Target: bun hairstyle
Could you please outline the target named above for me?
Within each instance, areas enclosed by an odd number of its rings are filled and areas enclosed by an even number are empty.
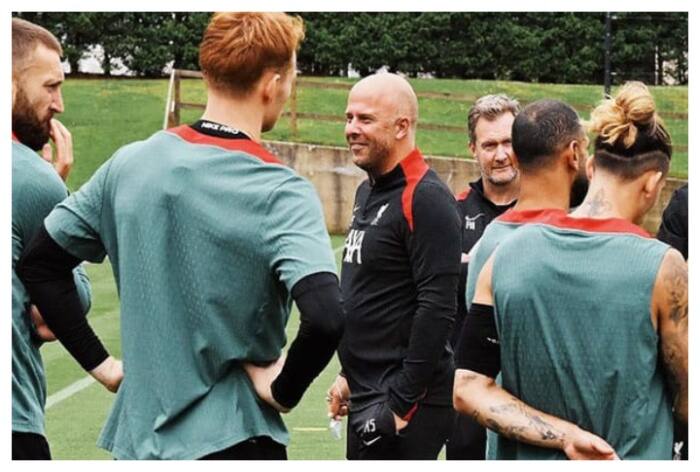
[[[646,85],[641,82],[626,82],[613,98],[604,99],[593,111],[588,126],[590,131],[596,134],[595,145],[595,156],[597,164],[624,178],[633,179],[650,170],[657,170],[667,174],[672,153],[671,138],[663,122],[657,113],[654,99]]]

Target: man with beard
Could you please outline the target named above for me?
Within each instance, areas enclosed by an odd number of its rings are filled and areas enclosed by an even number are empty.
[[[450,432],[454,417],[451,401],[454,366],[448,339],[456,308],[460,247],[460,225],[454,197],[433,171],[429,169],[415,143],[418,106],[415,94],[406,80],[394,74],[383,73],[370,76],[356,83],[348,96],[345,133],[355,164],[367,172],[369,178],[357,190],[352,222],[345,244],[341,280],[346,329],[338,351],[343,372],[329,392],[330,415],[342,414],[342,404],[350,398],[347,447],[347,459],[435,459]]]
[[[594,156],[586,165],[592,182],[583,204],[570,215],[557,209],[510,216],[510,222],[527,223],[502,242],[480,272],[470,314],[490,321],[500,348],[500,365],[490,371],[468,356],[455,379],[455,405],[500,434],[489,445],[489,456],[498,459],[553,459],[574,458],[671,459],[673,435],[672,406],[679,421],[688,424],[688,342],[687,265],[678,251],[656,240],[638,226],[648,211],[656,204],[670,166],[671,140],[646,86],[639,82],[629,82],[592,112],[590,129],[596,134]],[[519,158],[523,177],[543,166],[543,160]],[[579,442],[582,427],[605,438],[609,445],[594,436]],[[493,380],[500,369],[502,388]],[[569,424],[550,415],[555,415],[573,422]]]
[[[261,145],[261,134],[272,129],[280,117],[296,76],[296,52],[304,36],[302,19],[281,13],[224,12],[213,15],[204,33],[198,56],[207,87],[207,106],[200,121],[157,132],[147,139],[120,148],[81,189],[52,210],[20,262],[20,275],[51,329],[84,368],[109,358],[87,323],[76,314],[74,288],[64,273],[84,258],[99,263],[108,255],[119,287],[124,380],[97,444],[121,459],[285,459],[289,435],[280,414],[296,406],[309,386],[333,356],[342,333],[343,319],[334,259],[318,196],[309,182],[284,165]],[[282,353],[293,299],[300,310],[300,328],[285,357]],[[67,310],[59,314],[51,301],[57,296]]]
[[[52,115],[63,112],[61,88],[64,76],[60,61],[61,46],[53,35],[43,28],[15,17],[12,21],[12,86],[13,98],[12,121],[12,383],[12,458],[17,460],[28,459],[51,459],[50,449],[45,437],[44,410],[46,395],[46,382],[40,348],[43,342],[55,340],[53,334],[46,326],[38,310],[33,306],[25,288],[17,276],[16,267],[21,253],[41,227],[43,220],[55,205],[64,199],[68,192],[62,180],[67,178],[73,161],[71,134]],[[85,272],[80,266],[73,273],[79,292],[82,315],[88,311],[90,302],[90,286]],[[54,158],[49,138],[54,142],[57,151]],[[36,153],[42,150],[42,158]]]
[[[585,171],[588,139],[576,111],[567,104],[553,100],[540,100],[527,105],[515,118],[512,128],[512,143],[516,161],[520,171],[520,191],[518,201],[513,208],[494,220],[486,229],[482,237],[471,252],[466,292],[467,313],[461,332],[455,357],[456,371],[454,397],[456,410],[481,422],[481,418],[473,415],[473,411],[464,407],[463,396],[464,372],[474,371],[495,377],[500,370],[500,350],[498,334],[492,313],[485,313],[472,304],[477,278],[487,260],[497,248],[515,234],[522,225],[520,221],[538,215],[565,214],[570,205],[579,205],[584,196],[588,181]],[[613,456],[614,452],[602,439],[590,434],[559,418],[549,418],[550,421],[569,431],[567,442],[556,443],[566,448],[571,458],[602,458]],[[518,271],[521,277],[527,278],[527,271]],[[494,433],[489,432],[489,444]]]
[[[511,142],[511,130],[513,122],[520,108],[518,102],[504,95],[487,95],[478,99],[470,109],[468,115],[469,148],[479,166],[481,175],[479,179],[470,183],[468,188],[457,197],[457,204],[462,220],[462,252],[458,293],[458,309],[455,323],[452,329],[451,343],[454,351],[467,310],[464,295],[468,268],[469,252],[492,220],[514,205],[519,189],[519,176],[515,164]],[[455,420],[455,426],[446,446],[446,459],[451,460],[484,460],[486,433],[484,428],[468,416],[459,414]]]
[[[466,307],[468,312],[474,294],[477,278],[485,262],[500,242],[520,225],[506,219],[509,214],[531,213],[546,209],[558,209],[564,211],[580,204],[585,196],[588,184],[585,168],[588,140],[583,126],[575,110],[565,103],[554,100],[540,100],[530,104],[523,109],[513,123],[512,134],[514,155],[516,166],[523,155],[525,159],[532,159],[543,163],[526,177],[521,174],[519,198],[513,208],[494,220],[486,229],[469,254],[469,266],[465,292]],[[460,341],[464,341],[461,334]]]

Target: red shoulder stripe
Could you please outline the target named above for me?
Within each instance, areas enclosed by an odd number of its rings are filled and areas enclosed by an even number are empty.
[[[402,194],[402,206],[404,214],[409,226],[409,230],[412,231],[414,227],[412,206],[414,193],[418,183],[428,170],[429,168],[419,150],[416,148],[400,162],[403,171],[406,179],[406,186]]]
[[[277,157],[268,151],[260,144],[251,140],[245,139],[229,139],[210,136],[199,132],[187,125],[183,125],[166,130],[167,132],[177,135],[189,143],[217,146],[230,151],[241,151],[255,156],[266,163],[282,164]]]
[[[540,210],[526,210],[522,211],[510,210],[506,212],[498,218],[500,221],[516,223],[540,223],[560,228],[577,230],[600,233],[610,233],[633,234],[647,238],[651,237],[649,233],[640,227],[626,220],[619,218],[609,218],[605,219],[591,218],[582,218],[572,217],[568,215],[562,209],[542,209]]]
[[[463,201],[467,199],[471,191],[471,187],[468,187],[467,189],[460,193],[455,197],[457,201]]]

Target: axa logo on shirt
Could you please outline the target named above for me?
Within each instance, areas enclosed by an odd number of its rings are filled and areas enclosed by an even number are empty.
[[[357,256],[356,260],[358,264],[362,264],[362,243],[365,235],[365,231],[351,229],[346,239],[344,250],[345,252],[343,262],[353,263],[356,254]]]
[[[480,213],[472,217],[468,216],[465,216],[465,229],[468,230],[475,230],[476,228],[476,221],[481,217],[486,215],[484,213]]]

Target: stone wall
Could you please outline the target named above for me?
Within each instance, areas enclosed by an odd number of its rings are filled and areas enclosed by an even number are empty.
[[[307,144],[268,141],[264,144],[285,163],[310,180],[318,192],[323,206],[326,223],[329,233],[346,234],[351,217],[356,188],[366,178],[366,174],[352,163],[350,152],[345,148]],[[477,178],[479,174],[478,166],[474,160],[466,159],[426,156],[426,160],[430,167],[434,169],[455,194],[465,189],[468,182]],[[674,190],[687,182],[683,180],[669,178],[658,204],[647,216],[643,226],[653,235],[657,232],[663,210],[666,206]]]

